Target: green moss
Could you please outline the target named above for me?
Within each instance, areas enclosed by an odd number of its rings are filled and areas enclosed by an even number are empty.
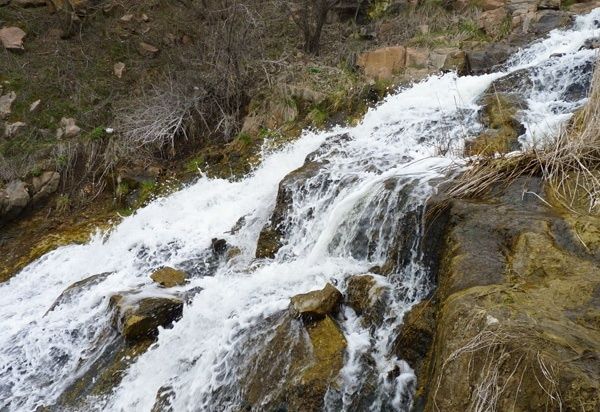
[[[196,173],[205,166],[206,162],[204,154],[199,154],[195,156],[186,161],[184,167],[184,171],[187,173],[195,174]]]
[[[88,139],[93,141],[100,140],[104,139],[107,135],[107,133],[104,127],[96,127],[86,134],[85,135],[84,137]]]
[[[320,106],[314,106],[309,112],[307,116],[307,120],[314,126],[319,127],[323,127],[330,116],[326,109]]]
[[[239,134],[236,139],[244,145],[250,145],[253,143],[252,138],[248,133],[243,132]]]
[[[371,20],[376,20],[382,18],[386,13],[388,8],[392,2],[389,0],[376,0],[371,2],[371,5],[368,12],[368,15]]]

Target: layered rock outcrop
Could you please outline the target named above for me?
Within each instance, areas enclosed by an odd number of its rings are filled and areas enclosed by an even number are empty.
[[[537,179],[518,181],[484,201],[454,200],[432,225],[441,224],[446,228],[438,275],[438,287],[431,301],[418,305],[406,318],[398,343],[399,355],[411,360],[420,378],[416,409],[454,411],[476,408],[504,410],[575,410],[594,411],[600,407],[600,326],[598,322],[600,311],[597,243],[590,241],[597,237],[598,218],[579,216],[545,205],[531,192],[544,193]],[[421,354],[407,353],[407,348],[420,348]],[[425,358],[421,356],[429,344],[429,351]]]

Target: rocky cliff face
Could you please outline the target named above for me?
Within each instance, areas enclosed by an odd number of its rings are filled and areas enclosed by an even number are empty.
[[[432,299],[419,305],[407,316],[400,339],[403,347],[419,348],[427,356],[414,360],[420,379],[416,409],[429,411],[480,410],[598,410],[599,404],[599,303],[600,279],[598,275],[598,221],[596,217],[578,215],[548,206],[531,193],[543,193],[538,179],[522,179],[484,200],[456,200],[449,203],[444,211],[429,223],[433,231],[438,224],[445,228],[444,242],[439,255],[438,287]]]

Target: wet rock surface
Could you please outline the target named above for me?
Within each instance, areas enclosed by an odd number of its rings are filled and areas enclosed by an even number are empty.
[[[553,409],[594,411],[599,407],[600,347],[600,329],[596,320],[600,312],[598,258],[579,242],[566,212],[549,208],[534,196],[522,193],[530,191],[544,193],[539,181],[520,179],[503,192],[494,193],[485,201],[451,201],[445,243],[441,250],[438,288],[432,300],[435,311],[417,306],[406,318],[406,323],[397,343],[397,349],[401,351],[414,341],[426,346],[431,343],[429,355],[421,362],[413,361],[421,376],[416,404],[427,410],[467,410],[477,404],[485,408],[529,410]],[[433,340],[430,334],[432,322],[435,323]],[[404,351],[404,356],[410,359],[414,355]],[[427,314],[422,320],[418,312]],[[423,364],[429,365],[424,372]]]
[[[355,275],[350,277],[347,282],[346,297],[345,303],[355,311],[357,315],[361,317],[361,323],[367,328],[381,325],[386,309],[387,295],[388,291],[382,286],[378,284],[373,275]]]
[[[308,293],[297,295],[291,298],[290,309],[293,315],[301,317],[306,320],[321,319],[328,315],[336,315],[343,297],[340,291],[329,283],[321,290],[308,292]]]
[[[116,310],[115,319],[116,325],[119,331],[127,341],[134,342],[146,339],[151,339],[157,336],[159,326],[163,327],[167,327],[181,318],[183,311],[183,301],[177,298],[164,296],[156,297],[143,297],[139,298],[134,295],[124,293],[111,296],[110,301],[110,305]]]
[[[275,207],[273,211],[269,222],[263,228],[258,238],[256,253],[256,258],[273,258],[282,245],[282,237],[284,233],[284,225],[287,214],[292,204],[294,194],[302,190],[303,187],[309,183],[309,179],[317,175],[322,167],[324,163],[316,161],[308,160],[303,166],[290,173],[280,182]]]

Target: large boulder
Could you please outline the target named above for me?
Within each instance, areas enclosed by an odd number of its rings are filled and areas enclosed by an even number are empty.
[[[363,53],[358,56],[357,63],[359,67],[363,70],[366,76],[378,80],[392,80],[394,76],[404,68],[406,63],[406,48],[403,46],[390,46]]]
[[[328,282],[323,289],[297,295],[291,298],[290,308],[293,314],[307,320],[319,319],[323,318],[327,315],[334,315],[338,312],[343,296],[339,290]]]
[[[183,300],[173,297],[163,296],[138,298],[134,294],[126,293],[111,296],[110,301],[110,305],[115,311],[115,320],[117,328],[126,340],[133,342],[145,339],[154,338],[158,333],[158,327],[167,327],[181,318],[183,311]]]

